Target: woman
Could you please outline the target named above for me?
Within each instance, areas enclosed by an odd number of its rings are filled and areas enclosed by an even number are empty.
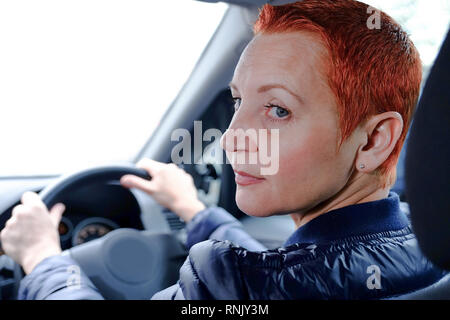
[[[192,178],[177,167],[145,159],[138,164],[150,173],[154,179],[148,181],[132,176],[123,176],[121,182],[124,186],[144,190],[162,205],[170,209],[187,222],[189,256],[180,271],[180,279],[177,284],[155,295],[155,299],[278,299],[318,298],[345,299],[388,298],[425,287],[439,280],[444,274],[422,256],[410,228],[406,214],[400,210],[398,196],[388,190],[395,180],[395,167],[419,93],[421,78],[421,63],[416,49],[405,33],[392,19],[383,13],[375,12],[380,28],[370,28],[367,22],[371,17],[367,6],[359,2],[346,0],[334,1],[312,0],[276,7],[265,5],[254,27],[255,36],[242,54],[230,85],[235,103],[236,111],[229,128],[222,138],[221,144],[230,160],[257,154],[262,150],[261,140],[248,136],[244,145],[237,143],[236,129],[260,129],[278,133],[279,166],[275,174],[263,175],[261,163],[232,162],[237,184],[236,201],[240,209],[250,215],[262,217],[289,213],[298,227],[282,248],[266,251],[264,247],[245,233],[238,222],[228,213],[218,208],[206,208],[197,198]],[[5,251],[23,266],[28,275],[21,283],[20,298],[27,299],[46,297],[71,298],[101,298],[89,282],[75,293],[64,287],[63,267],[76,263],[69,258],[57,255],[61,252],[55,227],[63,210],[57,205],[49,214],[36,194],[27,193],[1,237]],[[31,230],[40,230],[40,237],[34,236]],[[24,241],[24,229],[28,235]]]

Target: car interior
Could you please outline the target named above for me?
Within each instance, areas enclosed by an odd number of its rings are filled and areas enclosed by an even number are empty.
[[[258,14],[258,9],[263,3],[282,4],[294,1],[238,0],[226,0],[229,5],[220,23],[184,85],[164,115],[163,119],[131,163],[114,163],[56,176],[0,177],[0,231],[25,191],[37,191],[48,207],[62,201],[67,207],[59,227],[63,253],[75,259],[106,299],[149,299],[155,293],[175,283],[178,279],[178,272],[188,253],[184,245],[186,238],[185,223],[173,213],[156,203],[152,198],[140,191],[124,189],[119,183],[120,176],[131,173],[150,179],[145,171],[135,168],[134,163],[145,157],[164,162],[171,162],[171,152],[178,141],[170,140],[174,129],[183,128],[194,134],[193,121],[202,120],[202,130],[213,128],[225,131],[233,115],[233,103],[228,86],[241,53],[253,35],[251,27]],[[450,270],[450,240],[448,232],[450,225],[449,178],[450,97],[447,89],[449,83],[450,39],[448,35],[427,79],[407,143],[399,160],[397,181],[393,189],[404,203],[405,210],[410,211],[413,227],[421,247],[429,259],[443,269]],[[201,200],[209,206],[222,207],[239,219],[248,233],[270,249],[280,247],[296,227],[289,216],[274,216],[267,218],[249,217],[239,210],[234,199],[235,190],[234,173],[229,164],[219,162],[217,157],[224,159],[224,152],[218,147],[219,141],[203,141],[203,149],[212,151],[181,165],[193,177]],[[16,300],[20,280],[25,276],[20,266],[0,251],[0,300]],[[440,282],[416,292],[397,297],[399,299],[450,299],[450,277],[446,276]],[[219,2],[214,0],[197,0],[205,2]]]

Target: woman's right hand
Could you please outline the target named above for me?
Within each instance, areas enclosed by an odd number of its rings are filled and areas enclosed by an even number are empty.
[[[145,158],[137,163],[137,167],[141,168],[147,171],[153,179],[147,180],[134,175],[124,175],[120,180],[121,185],[128,188],[136,188],[141,190],[152,196],[159,204],[167,208],[176,214],[187,223],[199,212],[205,209],[205,205],[197,198],[197,190],[193,182],[192,176],[187,173],[182,169],[173,164],[168,164]]]

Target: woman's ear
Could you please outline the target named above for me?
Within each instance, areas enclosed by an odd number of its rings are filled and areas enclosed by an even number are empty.
[[[387,112],[370,117],[363,127],[363,131],[366,136],[364,144],[360,146],[356,159],[356,169],[361,172],[371,172],[378,168],[382,164],[383,164],[392,152],[400,137],[403,129],[403,120],[401,116],[398,112]]]

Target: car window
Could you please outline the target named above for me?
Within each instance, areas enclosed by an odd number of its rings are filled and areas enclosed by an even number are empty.
[[[28,0],[6,1],[0,2],[0,104],[1,108],[0,143],[0,176],[59,174],[71,170],[112,161],[125,161],[133,158],[144,144],[183,85],[222,18],[228,5],[181,0],[159,1],[137,0],[81,0],[77,1],[59,0]]]

